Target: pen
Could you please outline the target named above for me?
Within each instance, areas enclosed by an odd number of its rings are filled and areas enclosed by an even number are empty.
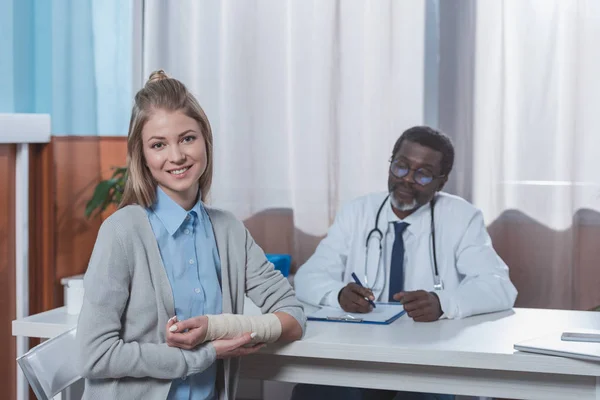
[[[352,273],[352,278],[354,279],[355,283],[362,287],[364,287],[358,278],[355,273]],[[365,296],[365,300],[366,300],[370,303],[373,308],[376,308],[376,306],[374,302],[366,297]]]

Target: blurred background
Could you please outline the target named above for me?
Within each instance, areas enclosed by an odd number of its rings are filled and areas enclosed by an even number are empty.
[[[214,134],[215,170],[210,204],[235,212],[267,253],[290,254],[293,272],[312,254],[342,203],[367,192],[386,190],[388,162],[394,142],[405,129],[422,123],[442,130],[454,140],[458,159],[445,191],[463,196],[482,210],[496,249],[508,265],[519,294],[516,306],[585,310],[600,305],[600,180],[597,174],[600,144],[600,3],[596,0],[343,0],[124,0],[0,0],[0,113],[50,114],[51,136],[48,143],[27,146],[28,255],[17,254],[15,235],[19,147],[14,140],[0,144],[0,341],[0,373],[1,386],[15,391],[15,344],[9,328],[19,301],[25,301],[30,315],[63,305],[62,278],[84,273],[100,224],[115,209],[110,200],[119,179],[99,185],[125,164],[127,132],[133,97],[153,70],[161,69],[188,85],[208,115]],[[28,258],[27,298],[19,300],[15,283],[19,256]]]

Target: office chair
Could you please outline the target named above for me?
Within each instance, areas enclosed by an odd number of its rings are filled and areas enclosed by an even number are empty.
[[[61,392],[81,378],[78,368],[76,357],[76,348],[75,343],[76,327],[64,333],[50,339],[33,348],[25,354],[18,358],[17,361],[34,393],[39,400],[50,400],[56,395]]]

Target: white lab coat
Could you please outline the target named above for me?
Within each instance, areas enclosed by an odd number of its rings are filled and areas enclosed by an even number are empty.
[[[445,318],[462,318],[472,315],[509,309],[513,306],[518,292],[510,280],[508,268],[493,248],[480,211],[462,198],[439,191],[435,205],[434,220],[438,269],[444,288],[437,292]],[[294,280],[297,297],[302,301],[315,305],[339,306],[337,298],[340,290],[348,283],[353,281],[351,274],[355,273],[365,286],[371,287],[378,301],[388,301],[389,286],[388,282],[394,233],[393,222],[400,220],[394,213],[388,199],[382,210],[377,226],[384,234],[379,264],[379,245],[377,240],[370,241],[367,269],[368,285],[365,280],[366,237],[374,227],[377,212],[387,193],[375,193],[358,198],[346,204],[341,208],[327,234],[309,260],[299,268]],[[431,211],[429,205],[425,205],[403,220],[410,224],[403,234],[405,248],[404,271],[404,290],[434,290],[433,256],[431,242]]]

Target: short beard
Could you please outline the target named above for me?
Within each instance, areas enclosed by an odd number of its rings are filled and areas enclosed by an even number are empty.
[[[390,193],[390,201],[393,207],[398,210],[401,211],[411,211],[419,207],[419,205],[414,198],[411,203],[407,204],[398,202],[396,198],[394,197],[393,193]]]

